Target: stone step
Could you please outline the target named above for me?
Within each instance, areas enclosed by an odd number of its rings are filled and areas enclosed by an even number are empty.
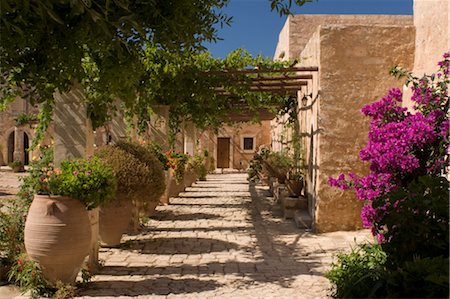
[[[300,197],[284,197],[282,200],[282,204],[283,208],[296,209],[303,210],[307,210],[308,206],[308,202],[306,198],[302,196],[298,196]]]
[[[298,228],[306,229],[310,229],[312,228],[313,220],[311,216],[308,211],[304,210],[296,210],[294,213],[294,220]]]

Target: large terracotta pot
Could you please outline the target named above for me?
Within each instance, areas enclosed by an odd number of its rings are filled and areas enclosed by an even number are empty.
[[[36,195],[31,205],[25,225],[24,237],[26,251],[31,259],[37,261],[42,268],[44,277],[51,283],[54,284],[58,281],[65,283],[74,283],[83,262],[89,251],[91,232],[90,224],[87,211],[84,205],[81,201],[67,197],[58,196]]]
[[[119,246],[122,234],[126,232],[131,220],[133,208],[134,207],[131,199],[126,197],[125,195],[119,194],[116,199],[104,205],[100,206],[99,213],[99,237],[102,246],[112,247]]]

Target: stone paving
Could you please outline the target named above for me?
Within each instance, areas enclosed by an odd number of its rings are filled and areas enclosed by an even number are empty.
[[[157,207],[158,213],[149,220],[144,230],[138,235],[124,237],[119,248],[101,249],[100,256],[104,266],[88,285],[80,290],[79,296],[86,298],[124,297],[155,298],[326,298],[330,286],[324,275],[337,252],[350,249],[356,243],[371,238],[367,231],[314,234],[304,230],[297,229],[291,220],[283,220],[280,208],[268,196],[267,187],[248,185],[245,174],[217,174],[208,176],[208,181],[198,182],[176,198],[172,198],[170,205]]]

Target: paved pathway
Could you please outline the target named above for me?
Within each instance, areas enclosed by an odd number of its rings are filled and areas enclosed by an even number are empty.
[[[120,296],[146,298],[326,298],[329,283],[323,276],[336,252],[349,249],[355,242],[370,238],[367,231],[351,232],[340,232],[318,235],[297,229],[291,221],[282,219],[280,209],[267,195],[267,188],[247,185],[244,174],[209,175],[207,182],[199,182],[176,198],[171,199],[171,205],[158,207],[158,214],[148,221],[146,229],[139,235],[126,237],[121,247],[114,249],[101,249],[100,259],[104,261],[104,267],[80,293],[81,297],[113,297]]]

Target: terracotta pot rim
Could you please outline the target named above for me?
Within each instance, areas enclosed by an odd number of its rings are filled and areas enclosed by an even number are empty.
[[[36,194],[35,193],[34,198],[42,198],[56,200],[66,199],[79,200],[69,196],[55,195],[40,194]],[[82,202],[81,200],[78,201]]]

